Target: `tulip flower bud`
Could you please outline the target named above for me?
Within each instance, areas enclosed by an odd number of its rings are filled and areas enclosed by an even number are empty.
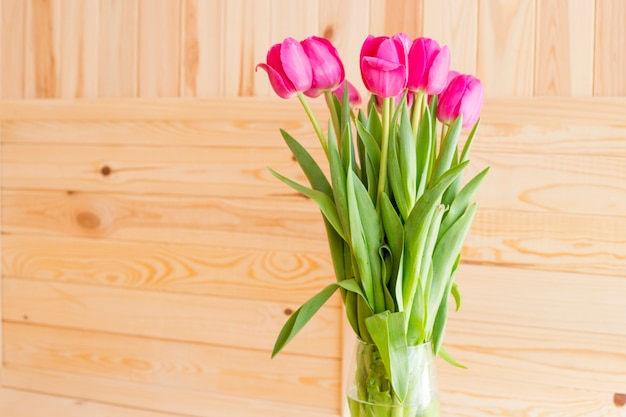
[[[349,82],[346,79],[343,84],[333,91],[333,93],[338,99],[341,104],[345,88],[348,88],[348,96],[350,105],[354,107],[361,105],[361,97],[358,91],[354,86],[354,85]]]
[[[310,89],[312,82],[312,70],[310,62],[301,44],[293,38],[286,38],[282,43],[273,45],[267,53],[267,63],[259,63],[255,69],[262,68],[268,73],[269,79],[272,87],[278,96],[287,99],[297,93],[306,91]]]
[[[447,46],[441,48],[437,42],[431,39],[422,37],[414,41],[409,52],[408,65],[408,81],[407,86],[412,91],[422,91],[429,95],[438,94],[443,90],[446,85],[450,62],[450,53]]]
[[[312,70],[312,83],[310,89],[304,92],[307,96],[316,97],[328,90],[333,90],[339,86],[345,79],[345,73],[343,64],[336,49],[329,40],[320,37],[312,36],[302,41],[301,44],[311,64]]]
[[[471,75],[459,75],[453,79],[445,90],[440,96],[437,111],[437,117],[440,122],[448,124],[455,120],[459,115],[463,116],[462,128],[466,128],[474,125],[478,119],[482,108],[483,100],[483,88],[479,79]]]
[[[394,97],[402,93],[406,86],[407,79],[405,50],[401,38],[377,37],[369,35],[363,44],[360,56],[360,66],[362,78],[365,85],[368,90],[377,95],[384,98]]]

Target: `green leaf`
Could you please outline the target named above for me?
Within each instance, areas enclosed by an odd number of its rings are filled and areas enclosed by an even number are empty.
[[[446,232],[449,228],[465,211],[478,190],[490,168],[487,167],[466,184],[456,196],[452,202],[448,211],[443,221],[439,234],[441,235]]]
[[[333,194],[332,189],[325,175],[317,163],[303,146],[295,139],[284,130],[282,128],[280,131],[286,143],[307,177],[313,189],[320,191],[332,198]]]
[[[371,134],[373,138],[377,141],[379,149],[381,147],[382,137],[382,123],[379,115],[376,108],[376,99],[374,95],[372,95],[369,102],[368,107],[368,118],[367,129]]]
[[[390,184],[392,193],[401,216],[404,220],[408,217],[410,210],[407,191],[403,183],[404,181],[399,161],[400,156],[398,152],[396,138],[396,129],[393,123],[389,133],[388,144],[388,162],[387,166],[388,176],[388,183]]]
[[[431,114],[427,109],[424,113],[419,126],[416,142],[416,156],[417,172],[419,176],[417,180],[416,200],[424,193],[429,177],[429,172],[432,168],[430,165],[430,157],[435,141],[435,132],[432,128]]]
[[[446,172],[435,184],[422,195],[411,212],[404,226],[406,239],[405,245],[403,279],[403,293],[404,305],[406,312],[412,306],[421,268],[422,255],[428,233],[430,223],[433,217],[435,209],[439,202],[442,195],[445,190],[463,170],[468,162],[458,165]]]
[[[381,268],[378,250],[382,244],[381,227],[376,210],[366,190],[351,169],[347,174],[346,182],[350,228],[350,240],[357,267],[366,298],[375,312],[383,311],[384,307],[384,298],[381,279]]]
[[[461,154],[460,158],[460,162],[463,162],[469,159],[469,152],[476,132],[480,122],[480,118],[479,118],[473,127],[469,134],[462,151]]]
[[[453,283],[451,289],[451,293],[455,301],[455,311],[459,311],[461,304],[461,297],[457,283]]]
[[[447,294],[450,290],[451,284],[451,277],[458,263],[458,257],[474,217],[477,205],[473,204],[467,210],[449,229],[439,240],[433,253],[433,279],[430,287],[429,316],[434,316],[440,303],[447,299]]]
[[[338,216],[339,217],[343,232],[342,237],[347,241],[346,237],[350,233],[348,208],[347,199],[346,180],[345,182],[346,172],[343,167],[337,144],[336,138],[332,130],[329,125],[328,143],[329,157],[329,162],[332,185],[333,194]]]
[[[334,202],[327,195],[320,191],[311,189],[301,185],[282,175],[270,168],[270,172],[277,178],[297,191],[315,201],[318,205],[321,211],[324,216],[343,239],[345,239],[340,221]]]
[[[396,303],[399,305],[397,307],[401,312],[404,308],[402,294],[402,262],[404,250],[404,228],[401,221],[390,200],[386,193],[383,193],[381,197],[381,218],[385,235],[392,254],[393,262],[390,285],[389,287],[395,296]]]
[[[410,117],[407,109],[406,102],[403,102],[401,110],[400,123],[396,142],[398,146],[398,161],[402,174],[404,188],[408,205],[407,215],[415,204],[417,187],[416,144],[413,136]]]
[[[390,313],[388,310],[374,315],[366,319],[366,324],[369,332],[380,353],[383,362],[389,373],[394,391],[400,403],[405,401],[408,391],[408,370],[409,366],[408,361],[408,349],[405,332],[405,324],[406,318],[404,312]]]
[[[454,360],[442,346],[441,346],[438,353],[440,357],[450,364],[456,367],[464,369],[467,369],[467,367]]]
[[[381,150],[379,145],[371,134],[360,121],[356,122],[357,131],[365,148],[366,152],[369,156],[376,169],[380,166]]]
[[[432,336],[432,340],[436,356],[439,353],[442,343],[446,325],[447,324],[448,304],[448,298],[449,297],[445,296],[438,305],[434,322],[433,327]]]
[[[360,288],[354,279],[350,279],[330,284],[313,297],[306,302],[291,315],[281,330],[273,348],[272,357],[279,353],[284,347],[308,322],[321,307],[334,293],[339,287],[363,296]]]
[[[436,164],[436,171],[433,179],[436,180],[445,172],[450,168],[454,154],[457,152],[457,146],[461,131],[462,125],[462,115],[460,115],[452,124],[446,134]]]

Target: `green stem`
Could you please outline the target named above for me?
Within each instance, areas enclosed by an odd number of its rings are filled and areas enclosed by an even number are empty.
[[[387,166],[389,138],[391,116],[392,98],[384,98],[382,106],[382,128],[381,151],[381,161],[379,171],[379,175],[377,192],[376,209],[380,214],[380,203],[382,194],[385,190],[387,173]]]
[[[417,133],[420,121],[422,116],[424,105],[425,100],[425,95],[423,91],[418,91],[417,96],[416,94],[414,105],[413,103],[412,125],[412,129],[413,137],[417,139]]]
[[[333,95],[331,91],[327,89],[324,93],[326,101],[331,117],[332,122],[336,137],[337,137],[340,142],[342,133],[339,120],[338,115],[335,108]]]
[[[328,159],[329,155],[328,146],[324,135],[314,114],[307,102],[304,95],[302,93],[298,93],[297,96],[310,120],[313,127],[316,133],[324,151]]]
[[[442,124],[441,136],[440,141],[440,145],[439,149],[443,149],[447,140],[448,134],[450,130],[448,124]],[[431,164],[432,167],[430,179],[431,180],[431,184],[435,182],[438,178],[437,177],[437,172],[440,160],[436,159],[433,164]],[[436,145],[436,139],[435,141],[435,147]],[[433,158],[434,160],[434,155]]]

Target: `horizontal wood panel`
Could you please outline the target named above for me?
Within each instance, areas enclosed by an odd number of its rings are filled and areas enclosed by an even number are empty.
[[[450,320],[455,321],[457,316],[468,322],[485,323],[496,323],[503,326],[509,325],[512,329],[524,327],[561,330],[573,332],[587,342],[597,335],[618,335],[622,338],[626,337],[626,328],[623,324],[623,319],[626,314],[626,307],[623,296],[626,292],[626,279],[623,275],[614,277],[527,270],[515,268],[470,265],[466,264],[459,267],[456,279],[462,298],[461,310],[457,313],[451,313]]]
[[[123,147],[99,145],[88,146],[64,145],[14,145],[8,144],[3,146],[2,160],[3,168],[3,188],[50,189],[80,191],[120,192],[146,194],[176,194],[202,196],[242,196],[253,197],[296,194],[290,188],[276,179],[266,167],[270,166],[275,170],[297,181],[306,183],[306,178],[286,148],[252,148],[235,150],[226,147],[202,148]]]
[[[43,279],[58,282],[68,282],[189,294],[216,296],[242,299],[302,303],[335,279],[330,255],[304,251],[282,251],[183,244],[120,241],[104,239],[91,239],[14,235],[2,235],[2,269],[4,275],[10,277]],[[332,298],[328,303],[336,306],[338,300]]]
[[[614,404],[614,393],[549,385],[542,383],[541,375],[534,375],[531,380],[510,381],[505,379],[473,376],[471,370],[461,370],[457,372],[448,365],[443,369],[439,367],[439,378],[441,389],[442,415],[451,415],[461,417],[542,416],[557,417],[624,417],[624,408]],[[515,372],[507,369],[507,373]],[[453,376],[448,374],[454,372]]]
[[[158,292],[152,292],[68,283],[56,283],[10,278],[3,278],[3,318],[12,321],[124,334],[128,335],[167,339],[265,351],[269,356],[275,340],[288,317],[284,312],[296,310],[300,305],[291,301],[282,303]],[[336,324],[343,312],[336,306],[323,308],[287,347],[285,352],[332,358],[340,358],[340,330]]]
[[[0,388],[0,410],[5,415],[13,417],[41,417],[42,415],[51,416],[77,417],[94,416],[137,417],[185,417],[181,414],[163,413],[94,402],[72,398],[68,398],[14,389]]]
[[[164,148],[98,145],[4,144],[2,158],[4,188],[71,190],[76,191],[203,196],[271,198],[282,195],[297,195],[294,191],[270,174],[268,166],[301,183],[308,184],[307,179],[285,148],[260,148],[236,149],[221,147],[188,147]],[[626,157],[597,156],[591,159],[586,155],[563,155],[493,152],[474,154],[466,179],[490,165],[491,171],[479,193],[479,201],[482,207],[507,210],[554,211],[572,213],[622,216],[626,211]]]
[[[235,395],[245,395],[250,397],[313,406],[324,404],[330,408],[339,408],[339,387],[340,361],[333,359],[314,358],[285,354],[271,360],[267,352],[152,339],[5,322],[4,326],[5,338],[4,363],[8,369],[15,365],[123,381],[128,379],[134,382],[176,389],[203,390],[220,394]]]
[[[319,143],[303,111],[295,101],[240,98],[236,99],[210,100],[108,101],[108,107],[99,101],[79,102],[55,101],[53,107],[47,102],[10,103],[0,102],[0,118],[4,119],[3,126],[3,142],[8,143],[64,143],[85,144],[175,146],[284,147],[278,129],[284,128],[309,148],[320,148]],[[626,99],[622,97],[606,98],[568,98],[546,97],[524,98],[509,98],[487,99],[482,113],[481,122],[473,148],[481,154],[493,152],[510,152],[620,156],[626,156],[626,145],[622,139],[626,134],[626,122],[623,115],[626,111]],[[326,116],[322,103],[315,101],[311,104],[322,123]],[[118,114],[118,107],[124,110]]]
[[[498,324],[473,320],[463,317],[453,318],[448,322],[448,331],[444,343],[447,349],[456,360],[468,367],[465,373],[449,371],[461,378],[464,373],[472,377],[514,382],[524,382],[529,386],[536,382],[550,386],[561,387],[610,393],[626,391],[626,352],[624,348],[624,335],[609,335],[587,332],[582,327],[575,330],[560,330],[543,326],[541,322],[532,327],[512,323]],[[521,306],[511,303],[511,310]],[[445,365],[442,365],[443,371],[447,371]],[[580,336],[584,332],[588,337]]]
[[[217,414],[232,417],[249,417],[251,412],[260,417],[292,416],[313,417],[340,417],[338,412],[324,405],[319,405],[314,407],[290,404],[283,401],[272,401],[236,396],[223,395],[202,387],[195,390],[144,384],[128,378],[121,380],[33,368],[14,365],[4,369],[3,382],[6,386],[36,390],[53,394],[78,398],[82,401],[87,400],[116,403],[134,408],[157,409],[163,412],[182,413],[186,416],[207,417],[207,409]],[[110,417],[117,417],[116,413]],[[66,413],[59,415],[65,417]]]
[[[323,224],[319,213],[312,202],[299,198],[270,200],[264,199],[222,199],[195,197],[135,196],[116,194],[5,191],[3,195],[3,226],[6,233],[121,239],[148,242],[199,244],[212,246],[280,250],[311,251],[317,253],[328,253]]]
[[[44,236],[60,236],[121,239],[132,241],[195,244],[233,248],[263,249],[328,254],[325,232],[318,210],[312,202],[299,198],[280,200],[280,210],[276,209],[275,202],[261,199],[228,200],[196,197],[138,196],[107,194],[14,191],[6,189],[3,195],[3,224],[5,233]],[[617,217],[495,210],[480,207],[464,249],[463,261],[529,268],[623,276],[626,227],[626,217]]]

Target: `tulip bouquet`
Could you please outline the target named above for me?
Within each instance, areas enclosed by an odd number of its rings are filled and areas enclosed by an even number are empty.
[[[364,363],[381,363],[379,367],[362,368],[359,398],[365,401],[403,405],[409,402],[412,388],[407,376],[409,347],[431,343],[435,353],[456,365],[442,347],[450,296],[459,308],[460,295],[454,280],[462,246],[475,214],[475,204],[471,202],[488,169],[464,183],[462,178],[477,125],[483,98],[482,85],[476,77],[449,71],[450,51],[433,40],[425,38],[411,39],[403,33],[389,37],[367,37],[360,52],[360,66],[363,83],[371,95],[364,109],[358,109],[362,101],[355,88],[345,80],[344,67],[335,47],[326,39],[312,36],[300,42],[290,37],[270,48],[266,62],[256,66],[266,71],[274,91],[282,98],[298,97],[307,113],[325,154],[329,179],[308,151],[286,131],[281,130],[282,136],[310,182],[310,186],[302,185],[271,170],[276,177],[317,204],[324,219],[336,280],[300,307],[287,321],[277,339],[272,356],[276,355],[302,328],[336,290],[340,290],[348,321],[359,340],[376,346],[376,357],[359,358]],[[325,96],[329,114],[328,125],[323,130],[304,97],[316,97]],[[459,140],[463,129],[472,127],[461,150]],[[367,415],[379,416],[370,410]]]

